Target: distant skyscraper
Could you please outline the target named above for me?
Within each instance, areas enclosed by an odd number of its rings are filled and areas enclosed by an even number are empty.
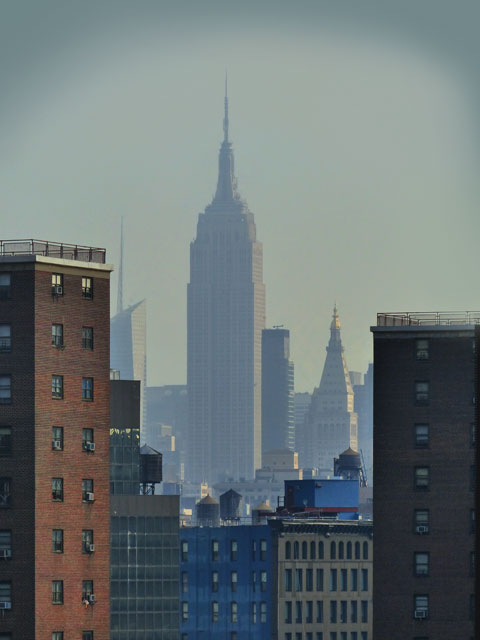
[[[355,402],[355,407],[358,418],[358,450],[361,451],[367,474],[369,484],[372,484],[373,474],[373,364],[370,363],[367,371],[363,377],[363,383],[357,384],[352,380]]]
[[[306,460],[304,466],[318,468],[321,475],[333,474],[333,459],[349,447],[357,450],[357,415],[354,411],[354,396],[340,335],[341,323],[335,306],[330,331],[330,339],[327,349],[327,354],[319,387],[314,390],[310,408],[305,423]]]
[[[299,464],[300,468],[306,467],[305,463],[306,459],[305,453],[306,449],[305,438],[305,419],[311,403],[312,394],[307,392],[298,392],[294,394],[294,411],[295,433],[295,451],[297,451],[299,455]]]
[[[190,245],[190,282],[188,286],[188,364],[187,369],[189,405],[189,453],[186,464],[186,476],[194,482],[205,481],[213,482],[227,478],[253,478],[255,469],[261,467],[261,332],[265,325],[265,291],[263,283],[263,246],[257,241],[254,217],[237,191],[232,146],[228,138],[228,98],[225,98],[224,137],[220,150],[218,183],[215,196],[211,204],[199,215],[196,238]]]
[[[146,382],[146,300],[142,300],[124,310],[123,305],[123,220],[122,222],[121,246],[117,301],[117,313],[111,320],[111,368],[119,370],[121,379],[130,380],[139,380],[141,384],[141,414],[142,432],[141,437],[143,442],[144,438],[143,429],[145,408]]]
[[[290,358],[290,331],[283,329],[278,328],[274,329],[264,329],[262,333],[262,455],[269,451],[276,449],[289,449],[293,451],[295,446],[294,399],[294,365]]]

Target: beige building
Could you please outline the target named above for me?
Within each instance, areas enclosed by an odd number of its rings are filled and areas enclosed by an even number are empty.
[[[373,523],[358,521],[323,521],[319,522],[289,521],[283,520],[273,525],[277,531],[278,549],[278,570],[273,600],[277,605],[277,622],[273,624],[272,639],[277,640],[372,640],[372,545]]]
[[[303,468],[318,468],[320,477],[333,476],[333,460],[341,452],[350,447],[356,451],[358,446],[357,431],[357,415],[354,410],[354,395],[341,338],[341,326],[336,306],[334,308],[333,317],[330,328],[330,339],[327,348],[327,354],[319,387],[314,390],[309,410],[305,417],[302,439],[303,443],[303,455],[300,464]]]

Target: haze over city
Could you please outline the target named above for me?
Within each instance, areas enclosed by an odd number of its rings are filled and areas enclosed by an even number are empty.
[[[474,240],[478,232],[478,92],[474,75],[479,49],[475,31],[477,4],[440,2],[402,3],[402,10],[367,1],[357,13],[353,2],[340,9],[308,1],[294,7],[285,3],[195,4],[105,2],[85,4],[49,1],[12,3],[3,7],[0,43],[3,95],[0,111],[0,188],[3,238],[38,237],[107,247],[108,262],[118,263],[120,217],[125,216],[125,302],[148,298],[148,372],[150,385],[186,382],[186,284],[188,280],[189,243],[195,235],[197,214],[210,202],[216,186],[218,148],[222,138],[223,78],[226,67],[229,75],[230,125],[240,192],[255,215],[258,239],[264,244],[267,326],[282,324],[290,329],[297,390],[311,390],[319,383],[334,300],[338,304],[349,368],[364,371],[372,357],[369,330],[377,311],[433,308],[470,309],[477,308]]]

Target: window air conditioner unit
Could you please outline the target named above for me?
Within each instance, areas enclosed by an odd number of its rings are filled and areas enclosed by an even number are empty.
[[[93,543],[88,545],[88,551],[89,553],[93,553],[95,550],[95,546]]]
[[[55,450],[61,450],[62,448],[62,444],[60,440],[53,440],[52,443],[52,449]]]
[[[61,285],[56,285],[53,287],[53,291],[54,295],[63,295],[63,286]]]
[[[94,493],[92,492],[86,492],[86,501],[91,502],[95,501],[94,500]]]
[[[91,452],[95,451],[95,443],[93,442],[86,442],[85,445],[85,450],[87,451],[91,451]]]
[[[0,610],[10,610],[11,608],[11,602],[9,601],[0,601]]]
[[[0,559],[5,559],[10,558],[12,557],[12,553],[11,549],[4,549],[0,550]]]
[[[95,596],[94,594],[90,594],[88,597],[89,602],[91,603],[95,603],[96,599],[95,600]]]
[[[426,525],[417,525],[415,529],[417,534],[425,534],[429,532],[429,527]]]
[[[417,619],[426,619],[427,617],[427,612],[426,610],[422,610],[416,609],[414,613],[414,618]]]

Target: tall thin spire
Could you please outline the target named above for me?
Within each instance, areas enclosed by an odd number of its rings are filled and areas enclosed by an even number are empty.
[[[119,265],[118,280],[117,303],[117,313],[121,313],[123,310],[123,271],[124,249],[123,222],[123,215],[121,218],[121,225],[120,248]]]
[[[228,81],[227,70],[225,73],[225,86],[224,109],[224,119],[223,123],[224,135],[224,141],[228,143],[228,129],[229,125],[228,114]]]

